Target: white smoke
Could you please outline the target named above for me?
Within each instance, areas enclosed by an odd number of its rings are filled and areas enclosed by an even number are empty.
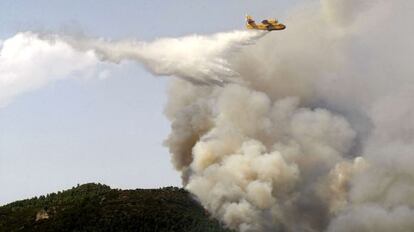
[[[75,47],[82,50],[88,50],[92,49],[103,60],[117,63],[127,59],[136,61],[143,64],[148,70],[157,75],[169,76],[173,76],[181,78],[196,84],[216,84],[220,85],[237,80],[238,73],[233,70],[229,65],[227,59],[236,51],[247,45],[251,44],[256,40],[265,35],[264,32],[235,31],[230,33],[220,33],[210,36],[202,36],[196,35],[179,38],[162,38],[149,43],[131,40],[116,41],[112,41],[89,39],[84,39],[65,38],[65,40]]]
[[[201,84],[208,85],[212,84],[221,85],[231,82],[237,82],[238,73],[231,68],[226,59],[234,52],[262,37],[266,33],[258,32],[236,31],[231,33],[221,33],[211,36],[191,36],[180,38],[163,38],[150,43],[132,40],[116,41],[107,41],[103,39],[77,38],[64,35],[39,34],[30,32],[19,33],[12,37],[0,42],[0,105],[5,105],[15,97],[21,94],[41,87],[53,81],[70,77],[88,76],[97,75],[97,67],[106,63],[118,63],[124,60],[133,60],[143,64],[148,70],[157,75],[175,76],[190,81],[195,84]],[[106,71],[102,71],[99,75],[105,75]]]
[[[38,35],[31,33],[20,33],[0,43],[0,106],[3,106],[10,102],[13,98],[25,92],[39,88],[53,81],[65,78],[72,75],[88,75],[94,73],[94,68],[97,64],[98,60],[92,52],[81,52],[77,51],[67,44],[61,41],[56,41],[53,43],[41,39]]]
[[[352,231],[399,232],[414,231],[414,124],[412,120],[414,113],[414,85],[411,62],[414,57],[414,27],[412,27],[414,3],[401,0],[390,1],[380,0],[321,0],[320,4],[313,1],[291,12],[287,22],[287,31],[268,33],[238,31],[207,36],[159,39],[150,44],[131,40],[111,41],[53,36],[36,37],[35,41],[47,47],[61,45],[66,53],[89,57],[93,66],[97,57],[102,61],[115,62],[130,59],[141,63],[154,74],[181,78],[173,80],[169,92],[169,101],[164,111],[172,124],[172,131],[165,143],[170,149],[174,166],[182,172],[184,186],[194,194],[209,211],[231,228],[241,231],[332,232]],[[22,75],[15,86],[21,86],[1,99],[10,98],[19,92],[45,84],[51,74],[42,72],[40,84],[26,85],[31,77]],[[7,75],[0,74],[0,79],[6,88]],[[56,75],[61,76],[85,66],[79,67]],[[0,61],[5,64],[15,55]],[[3,45],[2,56],[6,48],[6,41]]]
[[[413,87],[411,61],[414,57],[413,27],[409,24],[414,20],[410,10],[414,4],[404,1],[367,1],[323,0],[320,5],[314,2],[292,12],[287,22],[288,28],[285,32],[271,33],[229,60],[230,65],[240,75],[241,85],[230,84],[223,87],[199,87],[178,80],[171,86],[169,103],[165,112],[172,122],[172,132],[166,143],[170,148],[176,168],[182,171],[185,186],[198,197],[206,208],[232,228],[246,231],[414,231],[414,204],[414,160]]]

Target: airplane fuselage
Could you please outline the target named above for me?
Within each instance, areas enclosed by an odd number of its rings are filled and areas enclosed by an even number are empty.
[[[283,30],[287,27],[284,25],[279,23],[277,24],[259,24],[253,23],[255,24],[246,24],[246,28],[248,29],[257,30],[265,30],[269,31],[278,30]]]
[[[280,23],[276,20],[272,19],[268,20],[263,20],[262,23],[256,23],[249,15],[246,20],[246,27],[247,29],[256,30],[265,30],[270,31],[279,30],[283,30],[287,27],[285,25]]]

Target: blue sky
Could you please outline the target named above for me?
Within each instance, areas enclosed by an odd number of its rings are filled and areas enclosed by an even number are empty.
[[[169,123],[163,115],[163,108],[166,102],[166,90],[169,78],[155,77],[145,71],[141,66],[131,62],[119,64],[111,66],[108,78],[72,79],[55,82],[43,88],[20,96],[7,106],[0,109],[0,185],[2,189],[0,193],[0,204],[32,196],[65,189],[80,183],[98,182],[121,188],[147,188],[173,185],[180,186],[179,173],[173,170],[167,149],[161,145],[169,133]],[[89,0],[55,1],[37,0],[39,1],[5,0],[0,2],[0,40],[6,39],[21,31],[32,31],[74,33],[80,33],[94,37],[103,37],[112,39],[131,38],[142,40],[150,40],[162,37],[173,37],[191,34],[206,34],[243,28],[245,12],[258,17],[285,17],[288,9],[298,1],[242,1],[238,0],[218,1],[187,1],[181,0],[167,1],[155,0],[125,1],[95,1]]]

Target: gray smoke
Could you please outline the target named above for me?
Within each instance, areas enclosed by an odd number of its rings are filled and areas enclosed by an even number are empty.
[[[288,29],[284,32],[268,34],[254,45],[245,48],[229,60],[230,65],[240,76],[241,84],[228,84],[223,87],[209,86],[195,86],[182,81],[175,81],[171,85],[166,113],[172,123],[172,132],[166,143],[173,155],[173,162],[178,170],[182,171],[185,186],[198,197],[206,208],[230,227],[242,231],[414,231],[414,171],[414,125],[413,84],[411,63],[414,53],[413,31],[411,10],[414,4],[406,1],[365,1],[323,0],[320,4],[312,3],[293,11],[287,21]]]
[[[112,41],[26,34],[20,36],[35,37],[35,41],[47,41],[48,46],[60,44],[74,54],[91,56],[92,62],[120,62],[126,59],[137,61],[154,74],[179,77],[171,81],[165,113],[171,123],[171,134],[164,143],[169,147],[174,167],[182,173],[184,186],[196,196],[209,212],[228,226],[239,231],[334,232],[350,231],[361,232],[414,232],[414,106],[412,102],[414,95],[412,62],[414,51],[413,2],[399,0],[392,1],[378,0],[322,0],[308,2],[290,12],[286,31],[267,33],[239,31],[211,35],[161,39],[148,43],[130,40]],[[0,76],[3,87],[13,78]],[[18,78],[17,86],[22,86],[28,78]]]

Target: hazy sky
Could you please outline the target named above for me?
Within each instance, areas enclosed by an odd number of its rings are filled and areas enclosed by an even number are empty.
[[[169,133],[169,124],[162,113],[166,100],[165,91],[168,85],[168,78],[154,77],[135,63],[127,62],[120,65],[108,66],[108,78],[72,79],[55,82],[43,88],[21,95],[10,104],[0,110],[0,204],[37,195],[69,188],[79,183],[98,182],[121,188],[149,188],[172,185],[180,186],[179,174],[173,170],[167,149],[161,145]],[[277,17],[282,19],[286,16],[288,8],[297,1],[246,1],[234,0],[186,1],[182,0],[96,1],[88,0],[54,1],[39,0],[35,1],[11,0],[1,0],[0,5],[0,40],[4,40],[21,31],[80,33],[88,36],[114,39],[125,38],[134,38],[146,41],[161,37],[173,37],[199,33],[204,34],[239,29],[243,28],[245,12],[260,17]]]

